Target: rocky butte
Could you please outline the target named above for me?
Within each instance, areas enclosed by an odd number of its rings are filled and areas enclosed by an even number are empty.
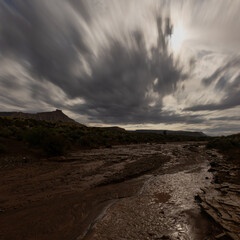
[[[56,109],[55,111],[49,112],[30,113],[18,112],[0,112],[0,116],[11,117],[16,118],[31,119],[49,121],[60,122],[73,123],[80,124],[70,118],[61,111],[63,110]]]

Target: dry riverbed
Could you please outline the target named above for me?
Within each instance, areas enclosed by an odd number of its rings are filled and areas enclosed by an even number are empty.
[[[101,239],[106,240],[135,239],[192,239],[196,240],[213,239],[224,232],[215,222],[202,212],[198,202],[193,198],[198,194],[211,186],[212,174],[209,170],[209,163],[222,157],[213,150],[206,150],[204,145],[200,143],[172,143],[170,144],[144,144],[120,146],[75,152],[66,157],[55,158],[38,161],[28,161],[24,164],[6,168],[2,166],[0,170],[0,239],[7,240],[26,240],[35,239],[44,240],[53,239],[62,240]],[[6,159],[0,160],[6,164]],[[225,235],[222,239],[229,239]]]

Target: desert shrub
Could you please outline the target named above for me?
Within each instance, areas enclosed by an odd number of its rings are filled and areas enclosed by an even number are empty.
[[[6,147],[2,144],[0,142],[0,154],[3,153],[7,152],[6,151]]]
[[[23,139],[27,142],[32,146],[38,146],[42,144],[42,142],[43,142],[48,138],[50,134],[50,131],[51,130],[40,127],[38,127],[30,129],[23,133],[24,134]]]
[[[219,137],[221,138],[216,138],[212,140],[209,141],[207,145],[207,148],[213,148],[221,150],[227,150],[231,149],[238,148],[240,147],[240,140],[238,138],[224,137]]]
[[[81,137],[79,141],[80,145],[84,147],[90,148],[98,146],[97,141],[97,139],[92,136],[89,135],[87,136],[88,135]]]
[[[240,147],[240,139],[238,138],[232,138],[231,140],[231,144],[235,147]]]
[[[1,127],[0,130],[0,136],[5,137],[10,137],[12,134],[11,130],[7,127]]]
[[[25,130],[21,129],[17,129],[14,134],[14,135],[18,141],[20,141],[24,140],[25,134]]]
[[[42,150],[48,155],[53,156],[61,155],[64,154],[65,150],[69,147],[68,141],[63,136],[59,135],[50,135],[42,141],[41,146]]]
[[[37,128],[30,129],[26,132],[24,138],[27,143],[29,143],[30,146],[42,149],[44,153],[51,156],[62,155],[68,147],[69,145],[68,141],[65,137],[61,135],[56,133],[53,129],[49,129],[41,127],[35,127]]]

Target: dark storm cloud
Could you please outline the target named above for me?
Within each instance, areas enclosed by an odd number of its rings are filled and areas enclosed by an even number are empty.
[[[86,112],[86,114],[90,116],[89,120],[94,122],[98,119],[100,120],[96,122],[101,123],[103,118],[105,124],[156,124],[160,123],[173,124],[179,123],[194,124],[198,124],[203,123],[206,121],[204,117],[200,115],[188,115],[188,116],[176,114],[176,113],[168,111],[159,111],[159,107],[147,108],[149,107],[139,109],[137,108],[132,108],[128,115],[129,108],[124,109],[124,107],[116,108],[114,107],[109,110],[105,108],[93,108],[89,105],[87,112],[86,110],[88,105],[85,106],[81,106],[78,110],[80,112]],[[99,118],[100,113],[103,115]]]
[[[3,75],[1,76],[0,87],[2,87],[10,90],[13,89],[17,89],[21,87],[20,83],[18,81],[17,77],[13,75],[7,74],[8,75]]]
[[[99,119],[106,123],[120,123],[124,124],[129,123],[155,123],[162,122],[163,117],[161,113],[162,103],[162,98],[167,95],[175,91],[177,83],[185,77],[177,63],[169,53],[167,47],[167,39],[169,31],[169,19],[167,22],[166,33],[162,30],[164,25],[161,18],[157,18],[158,32],[158,42],[157,46],[151,48],[151,59],[148,55],[143,34],[137,30],[132,33],[132,43],[134,47],[129,48],[116,39],[111,39],[110,45],[103,51],[99,58],[91,62],[91,76],[85,76],[81,83],[82,89],[80,90],[81,96],[86,100],[86,104],[73,108],[76,112],[88,114],[94,120]],[[150,90],[159,95],[156,105],[151,107],[152,97],[148,94]]]
[[[69,0],[69,2],[73,7],[81,16],[82,17],[87,21],[91,21],[91,17],[88,10],[86,5],[87,1],[81,0]],[[96,0],[95,1],[96,3]]]
[[[215,88],[220,89],[224,88],[225,93],[225,97],[223,97],[219,103],[207,104],[194,106],[186,109],[184,110],[189,111],[205,111],[222,110],[231,108],[236,107],[240,105],[240,75],[238,75],[232,82],[228,83],[227,83],[225,78],[220,78],[216,84]],[[212,77],[211,75],[210,79]]]
[[[215,120],[230,121],[240,121],[240,116],[232,116],[228,117],[223,117],[211,118],[211,120]]]
[[[50,97],[52,92],[38,86],[40,81],[43,85],[47,81],[62,89],[69,99],[79,98],[83,99],[84,103],[66,108],[80,114],[89,116],[91,120],[109,123],[157,123],[166,121],[173,122],[182,121],[191,122],[200,121],[200,117],[184,117],[169,115],[164,115],[161,111],[163,97],[174,92],[178,83],[186,77],[178,63],[169,52],[168,47],[169,36],[172,32],[172,26],[169,18],[164,19],[159,16],[154,20],[157,27],[158,39],[157,46],[152,46],[149,54],[143,33],[140,29],[124,32],[121,37],[107,36],[108,44],[103,45],[96,56],[92,46],[88,44],[87,35],[91,28],[91,21],[94,16],[89,13],[86,2],[73,0],[69,1],[50,1],[26,0],[13,2],[6,1],[0,2],[0,21],[8,24],[2,25],[0,29],[0,46],[2,56],[18,62],[27,62],[31,65],[25,69],[36,82],[30,82],[28,88],[32,90],[33,97],[42,101],[45,99],[47,103],[64,107],[64,103],[59,104]],[[81,73],[76,75],[73,70],[77,66]],[[87,63],[90,73],[84,68],[84,62]],[[79,56],[84,59],[80,61]]]
[[[224,65],[220,67],[209,77],[203,79],[202,81],[205,86],[208,86],[218,79],[221,75],[225,73],[229,70],[235,67],[239,67],[240,65],[240,57],[236,57],[234,58],[229,61]]]
[[[0,19],[2,23],[8,23],[1,26],[0,33],[1,34],[0,43],[1,51],[5,56],[14,58],[18,61],[22,61],[25,60],[31,63],[31,74],[39,80],[45,78],[63,89],[71,96],[76,81],[73,77],[70,70],[73,64],[77,59],[77,48],[82,54],[86,54],[88,51],[87,47],[77,29],[81,26],[75,24],[74,20],[68,14],[70,13],[61,12],[62,9],[56,1],[54,5],[45,1],[28,0],[30,1],[18,1],[14,3],[14,6],[3,2],[0,3]]]
[[[239,124],[233,124],[229,125],[223,124],[219,124],[221,125],[212,126],[209,128],[207,128],[203,129],[204,132],[211,136],[212,135],[220,136],[225,135],[229,135],[231,134],[240,132],[240,129]]]
[[[236,107],[240,105],[240,75],[236,76],[233,80],[234,81],[230,81],[232,77],[232,73],[228,72],[231,70],[240,67],[240,58],[236,57],[228,62],[223,66],[219,67],[211,76],[202,80],[203,84],[207,87],[211,85],[211,84],[215,84],[215,87],[214,85],[216,91],[224,91],[224,96],[220,101],[219,103],[215,103],[198,105],[188,108],[184,109],[187,111],[203,111],[222,110]]]

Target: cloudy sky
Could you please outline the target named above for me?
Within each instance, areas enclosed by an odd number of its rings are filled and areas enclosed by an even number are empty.
[[[130,129],[162,129],[203,131],[209,135],[240,133],[240,16],[240,1],[236,0],[44,0],[0,0],[0,111],[16,111],[35,112],[61,109],[71,117],[85,124],[94,126],[117,125]]]

